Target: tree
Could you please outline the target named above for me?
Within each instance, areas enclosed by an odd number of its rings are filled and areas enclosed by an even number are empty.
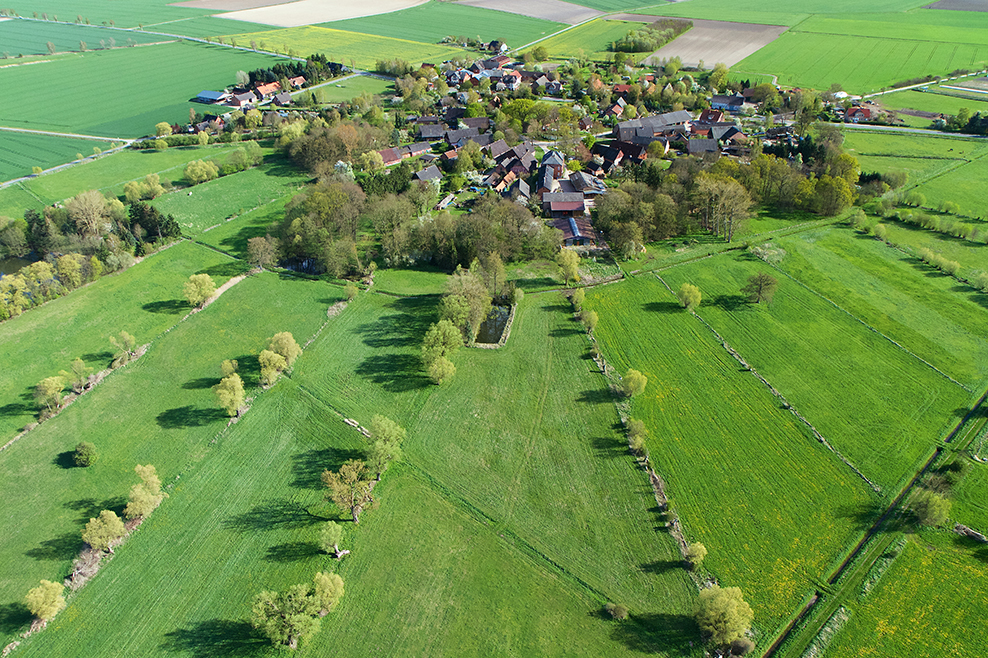
[[[98,552],[107,551],[113,553],[112,545],[126,533],[124,524],[114,512],[109,510],[103,510],[98,518],[91,518],[82,532],[82,539],[94,550]]]
[[[85,387],[89,380],[90,375],[94,369],[86,366],[84,361],[80,358],[77,358],[72,362],[71,371],[60,371],[59,375],[67,381],[75,393],[80,394],[84,391]]]
[[[348,301],[352,301],[357,295],[359,291],[358,287],[352,282],[347,282],[344,287],[344,293]]]
[[[437,385],[455,376],[456,370],[455,365],[446,357],[440,356],[427,365],[427,373],[431,380]]]
[[[343,537],[343,527],[334,521],[330,521],[324,524],[320,532],[320,547],[327,553],[333,553],[338,560],[350,551],[347,550],[341,551],[339,547]]]
[[[276,262],[277,258],[277,240],[270,235],[265,237],[256,237],[248,239],[247,252],[248,255],[247,260],[252,266],[263,269]]]
[[[209,133],[204,130],[197,133],[197,142],[200,147],[204,147],[204,146],[208,145],[210,138]]]
[[[354,523],[359,525],[359,515],[365,505],[373,501],[371,490],[371,481],[368,475],[365,463],[358,460],[349,460],[341,466],[339,472],[335,473],[328,470],[324,471],[321,478],[329,490],[329,497],[341,510],[345,510],[351,513]]]
[[[133,485],[130,492],[129,502],[124,511],[124,515],[127,519],[142,518],[146,517],[158,507],[167,494],[161,491],[161,480],[157,475],[155,467],[149,464],[144,466],[138,464],[134,469],[141,479],[141,483]]]
[[[302,349],[295,340],[290,332],[280,332],[272,337],[269,343],[268,349],[279,354],[284,357],[287,367],[291,367],[298,356],[302,353]]]
[[[702,296],[698,287],[689,283],[683,283],[677,295],[680,302],[683,307],[690,312],[694,312],[696,307],[700,304]]]
[[[70,219],[75,223],[78,230],[83,236],[93,236],[105,234],[110,229],[110,210],[105,197],[99,192],[95,190],[89,190],[80,193],[67,202],[66,206]]]
[[[694,542],[688,545],[686,553],[686,558],[691,569],[694,569],[700,565],[706,556],[708,552],[704,545],[699,542]]]
[[[215,163],[209,161],[197,160],[188,163],[184,171],[184,175],[186,179],[190,184],[195,185],[215,179],[219,174],[219,169]]]
[[[585,300],[585,291],[581,288],[573,291],[570,295],[570,300],[575,310],[580,311]]]
[[[344,583],[341,577],[334,573],[329,573],[317,572],[314,577],[314,583],[313,594],[320,607],[319,616],[324,616],[330,612],[344,595]]]
[[[594,311],[585,309],[580,314],[580,319],[588,333],[592,334],[597,326],[598,320],[598,314]]]
[[[221,371],[223,377],[228,377],[233,374],[237,373],[239,366],[238,361],[234,359],[223,360],[220,367]]]
[[[155,134],[159,137],[168,136],[172,134],[171,125],[167,122],[162,122],[156,123],[155,130]]]
[[[370,464],[377,473],[377,479],[380,480],[381,476],[391,462],[400,460],[402,455],[401,444],[406,436],[406,430],[390,419],[381,415],[376,415],[372,418],[370,431],[372,443],[369,455]]]
[[[136,356],[136,347],[137,343],[136,338],[125,331],[121,331],[118,338],[113,337],[109,337],[111,344],[115,347],[117,351],[114,356],[112,367],[115,368],[122,366],[131,360]]]
[[[202,307],[209,298],[213,296],[216,290],[215,283],[208,274],[192,274],[183,286],[183,294],[189,304],[195,308]]]
[[[575,251],[564,249],[558,253],[556,260],[557,264],[561,267],[565,281],[575,283],[580,280],[579,273],[580,257]]]
[[[73,455],[73,460],[76,466],[81,467],[87,467],[92,465],[97,460],[98,456],[94,443],[88,442],[80,442],[75,448]]]
[[[73,289],[78,287],[82,282],[81,267],[78,256],[74,254],[67,254],[57,258],[56,263],[56,270],[59,280],[66,289]]]
[[[643,421],[636,419],[630,419],[628,422],[628,431],[629,447],[635,454],[640,456],[644,455],[646,447],[645,444],[645,439],[647,435],[647,430]]]
[[[272,385],[276,380],[279,374],[286,368],[287,364],[285,359],[282,355],[270,350],[262,350],[258,357],[261,371],[261,383],[266,386]]]
[[[627,619],[629,612],[626,606],[619,604],[615,604],[609,601],[604,607],[605,611],[610,614],[612,618],[620,621]]]
[[[43,379],[36,385],[34,393],[34,398],[43,412],[49,415],[60,409],[62,400],[62,391],[65,385],[65,379],[60,376],[54,376]]]
[[[253,606],[251,624],[261,631],[274,643],[293,649],[297,648],[299,641],[308,638],[318,630],[319,622],[320,603],[312,593],[309,585],[299,584],[282,593],[270,591],[263,591],[256,596]]]
[[[463,339],[460,331],[451,320],[444,319],[430,326],[425,335],[422,348],[423,360],[427,367],[434,363],[438,358],[447,358],[457,351],[463,344]]]
[[[55,617],[58,613],[66,607],[66,602],[62,594],[65,585],[42,579],[39,586],[30,590],[23,600],[26,606],[35,617],[44,621],[48,621]]]
[[[251,108],[247,111],[244,117],[245,127],[249,130],[253,130],[257,128],[262,124],[263,118],[260,110]]]
[[[918,520],[921,525],[940,527],[947,523],[952,502],[941,494],[925,489],[920,489],[914,495],[910,505]]]
[[[218,401],[220,405],[231,417],[235,416],[239,413],[239,409],[243,406],[245,397],[243,383],[241,377],[236,373],[232,373],[224,378],[213,389]]]
[[[454,325],[459,327],[467,341],[473,343],[481,325],[490,313],[492,298],[484,283],[482,269],[478,261],[474,259],[468,271],[458,266],[453,275],[447,280],[445,296],[441,304],[440,318],[452,321]]]
[[[622,381],[622,386],[624,394],[629,397],[633,397],[638,395],[643,392],[647,384],[647,377],[639,371],[630,368]]]
[[[777,288],[778,282],[775,278],[763,271],[748,278],[748,282],[745,286],[741,288],[741,292],[746,295],[748,303],[760,303],[763,301],[767,303],[771,303]]]
[[[732,641],[742,638],[750,626],[754,616],[750,607],[743,599],[740,588],[734,587],[722,588],[716,584],[700,593],[695,615],[698,624],[703,631],[710,634],[713,641],[718,645],[729,645]]]

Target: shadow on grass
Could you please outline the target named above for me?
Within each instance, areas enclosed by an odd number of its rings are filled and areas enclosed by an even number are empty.
[[[605,404],[614,402],[614,397],[610,390],[606,389],[583,390],[576,401],[579,402],[594,404]]]
[[[338,471],[342,464],[351,459],[361,460],[366,458],[364,451],[338,448],[328,448],[324,449],[315,449],[294,455],[292,459],[292,469],[294,476],[291,484],[295,488],[321,490],[324,486],[321,480],[321,475],[325,470]]]
[[[988,564],[988,545],[972,538],[958,535],[954,535],[953,540],[954,547],[968,553],[975,559],[984,564]]]
[[[83,547],[83,541],[79,532],[74,532],[61,535],[55,538],[41,542],[39,547],[25,551],[25,555],[38,561],[67,561],[75,558]]]
[[[23,603],[18,602],[16,603],[9,603],[0,605],[0,634],[13,634],[26,628],[33,621],[33,616],[28,609]]]
[[[246,512],[229,518],[222,523],[225,528],[239,532],[265,531],[279,529],[300,529],[329,519],[314,515],[301,505],[291,501],[272,501],[257,505]]]
[[[161,644],[162,650],[178,653],[187,653],[197,658],[208,658],[214,656],[227,656],[248,657],[265,655],[271,647],[270,642],[245,621],[210,619],[165,634],[166,641]]]
[[[374,348],[419,346],[428,327],[435,319],[437,297],[421,296],[417,297],[396,299],[389,307],[395,312],[382,316],[372,323],[367,323],[357,327],[356,332],[362,336],[365,344]]]
[[[188,381],[182,385],[183,389],[191,390],[208,389],[220,383],[220,378],[204,377],[206,378],[200,378]]]
[[[64,504],[65,508],[80,512],[80,518],[76,521],[80,526],[84,526],[91,518],[95,518],[104,510],[109,510],[115,512],[118,516],[122,515],[127,502],[123,496],[118,496],[98,501],[93,498],[86,498],[70,501]]]
[[[74,460],[75,450],[70,450],[58,454],[52,461],[53,464],[63,469],[67,469],[78,468]]]
[[[617,439],[613,437],[593,437],[591,440],[592,447],[599,457],[612,458],[618,458],[628,455],[628,444],[623,440]]]
[[[859,504],[842,506],[836,512],[837,517],[850,520],[856,530],[862,531],[870,529],[875,522],[885,510],[878,501],[868,501]],[[893,515],[888,516],[879,529],[879,532],[893,532],[903,529],[910,520],[902,515]]]
[[[178,429],[203,426],[229,418],[221,409],[199,409],[187,404],[187,406],[171,409],[158,415],[156,420],[163,429]]]
[[[80,357],[88,364],[95,362],[104,362],[108,364],[113,358],[114,354],[109,351],[103,351],[101,352],[96,352],[84,354]]]
[[[719,295],[713,298],[709,303],[726,311],[731,312],[748,309],[749,305],[745,296],[739,294],[737,295]]]
[[[556,338],[563,338],[586,333],[582,328],[571,327],[569,328],[558,328],[549,332],[549,336]]]
[[[669,313],[685,313],[683,306],[677,302],[650,302],[643,304],[643,309],[648,312]]]
[[[268,552],[264,559],[271,562],[288,563],[312,558],[324,554],[319,546],[313,542],[290,542],[269,547]]]
[[[251,223],[243,227],[235,234],[222,239],[219,244],[221,248],[227,251],[239,255],[246,254],[248,241],[252,238],[259,237],[264,237],[275,230],[270,223],[256,224]]]
[[[177,315],[188,311],[192,308],[186,300],[167,300],[165,301],[152,302],[143,305],[142,309],[152,313]]]
[[[374,383],[380,385],[388,392],[395,393],[405,392],[426,387],[431,385],[431,380],[424,374],[421,358],[415,355],[405,354],[385,354],[366,358],[354,371],[359,375],[367,378]]]
[[[698,644],[700,640],[699,628],[692,617],[685,615],[657,613],[653,614],[631,614],[626,621],[614,622],[615,626],[611,632],[612,639],[621,642],[630,650],[645,653],[660,653],[673,656],[683,656],[695,653],[690,644]]]
[[[560,304],[555,304],[543,306],[542,309],[545,312],[556,312],[573,313],[573,308],[571,304],[567,303],[558,303]]]
[[[548,277],[540,277],[536,278],[525,278],[515,279],[514,282],[516,286],[525,290],[556,287],[562,284],[558,281]]]
[[[235,357],[238,365],[237,372],[241,377],[245,385],[258,385],[260,378],[260,368],[258,355],[251,355],[248,354]]]
[[[658,560],[656,561],[639,565],[639,569],[644,572],[654,574],[662,574],[671,571],[684,568],[684,564],[682,560]]]
[[[10,403],[6,405],[0,406],[0,416],[17,416],[30,414],[34,411],[36,411],[36,406],[24,403]]]
[[[198,271],[196,274],[200,274],[204,273],[214,277],[232,277],[247,273],[251,268],[250,264],[244,261],[238,260],[228,262],[219,264]]]

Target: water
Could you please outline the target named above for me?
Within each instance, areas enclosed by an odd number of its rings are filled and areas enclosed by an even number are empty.
[[[480,327],[476,340],[477,343],[485,343],[494,344],[498,343],[510,315],[510,306],[494,306],[487,318]]]
[[[30,265],[33,261],[15,257],[12,257],[4,259],[0,259],[0,275],[12,274],[24,267]]]

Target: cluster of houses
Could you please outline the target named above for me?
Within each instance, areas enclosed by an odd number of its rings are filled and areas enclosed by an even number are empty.
[[[256,82],[252,88],[239,87],[232,90],[219,92],[207,90],[202,91],[194,98],[195,102],[213,105],[223,105],[244,110],[252,108],[266,101],[271,102],[280,107],[290,105],[292,101],[291,91],[303,88],[307,82],[304,76],[298,76],[287,79],[289,89],[282,89],[281,83],[277,81],[266,83]]]
[[[490,58],[478,60],[468,67],[457,67],[444,71],[438,71],[434,65],[424,63],[421,69],[432,85],[439,76],[443,75],[448,86],[455,89],[468,82],[475,86],[480,86],[484,80],[488,80],[491,90],[496,92],[515,91],[526,85],[530,86],[535,94],[560,95],[563,91],[562,81],[552,79],[543,72],[526,70],[507,55],[498,54]]]

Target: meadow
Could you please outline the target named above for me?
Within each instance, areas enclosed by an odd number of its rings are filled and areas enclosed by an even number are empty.
[[[552,57],[564,59],[582,56],[595,60],[602,61],[613,55],[609,50],[611,43],[625,36],[630,31],[639,29],[646,24],[639,22],[608,20],[599,19],[579,26],[541,42],[539,45],[545,47]]]
[[[5,476],[0,484],[0,495],[5,500],[4,543],[0,550],[0,562],[8,566],[0,576],[0,600],[4,606],[18,601],[39,578],[61,580],[81,546],[80,525],[103,508],[118,509],[134,478],[133,464],[154,464],[164,483],[174,483],[209,452],[210,440],[225,426],[226,414],[218,408],[210,387],[219,381],[219,361],[228,358],[237,358],[247,387],[256,387],[259,368],[256,357],[269,337],[279,331],[291,331],[302,343],[326,321],[326,308],[341,297],[339,289],[327,284],[266,274],[246,278],[205,309],[160,337],[139,337],[143,342],[155,338],[150,350],[141,359],[109,377],[93,391],[77,400],[57,417],[41,425],[0,454]],[[72,468],[69,453],[82,436],[96,445],[101,458],[88,469]],[[155,520],[144,531],[153,536]],[[3,628],[5,635],[17,629]]]
[[[307,26],[236,35],[232,37],[242,44],[254,40],[268,48],[274,48],[284,51],[291,49],[300,54],[322,53],[331,60],[357,68],[373,70],[378,60],[401,58],[416,66],[424,62],[439,63],[465,54],[462,49],[441,45],[349,32],[321,27]]]
[[[110,143],[92,140],[65,138],[47,135],[2,131],[3,149],[0,153],[0,181],[4,181],[30,175],[34,166],[39,166],[46,169],[75,160],[78,154],[85,156],[92,155],[94,147],[103,150],[110,148]]]
[[[932,449],[958,408],[966,405],[972,394],[962,388],[827,301],[791,279],[779,277],[779,286],[772,303],[749,307],[739,291],[751,275],[773,270],[754,256],[729,254],[665,270],[660,274],[674,291],[686,282],[698,286],[707,300],[697,311],[748,363],[786,397],[840,453],[887,493],[894,493],[903,479],[910,477]]]
[[[942,255],[950,260],[958,262],[961,266],[958,276],[971,280],[980,272],[988,271],[988,247],[981,241],[976,242],[955,237],[903,222],[883,220],[888,232],[888,241],[915,255],[925,248]],[[958,225],[965,224],[981,231],[988,229],[988,225],[979,221],[964,222],[955,220]]]
[[[224,18],[224,14],[216,14],[175,20],[153,25],[146,25],[145,30],[152,33],[156,32],[186,36],[194,38],[202,38],[240,34],[251,32],[260,32],[279,29],[273,26],[263,24]]]
[[[565,28],[565,24],[454,3],[433,1],[422,5],[399,11],[360,18],[321,24],[318,26],[346,31],[410,40],[425,43],[440,43],[446,36],[457,37],[478,38],[484,41],[501,40],[514,49]]]
[[[724,586],[740,586],[755,612],[755,626],[761,638],[773,633],[813,585],[845,550],[873,515],[874,496],[866,484],[814,438],[751,374],[743,370],[701,323],[683,311],[671,293],[652,275],[644,275],[625,282],[588,291],[586,306],[598,312],[600,321],[595,333],[606,358],[620,373],[636,367],[649,378],[645,392],[631,402],[631,416],[643,420],[650,434],[648,445],[656,471],[665,479],[672,506],[682,520],[688,540],[704,542],[709,552],[704,563]]]
[[[959,484],[952,491],[953,503],[951,510],[951,519],[982,532],[988,531],[988,498],[986,494],[988,482],[988,465],[971,460],[965,462],[969,469]],[[986,441],[980,437],[976,437],[972,445],[972,450],[979,450],[982,456],[986,455],[985,445]]]
[[[73,132],[113,138],[135,137],[152,133],[157,121],[187,122],[190,106],[200,111],[205,107],[188,101],[203,89],[223,88],[234,83],[236,71],[270,66],[279,60],[275,57],[231,49],[227,47],[185,42],[92,52],[42,64],[49,93],[27,96],[15,104],[8,104],[0,114],[0,125],[60,132]],[[7,88],[29,88],[41,71],[32,65],[0,69],[0,84]],[[92,95],[91,82],[94,77],[101,80],[99,95],[101,102],[78,102]],[[167,62],[167,68],[161,70],[161,62]]]
[[[928,4],[920,0],[879,0],[869,3],[858,3],[847,0],[806,0],[798,4],[798,8],[785,0],[692,0],[688,3],[667,5],[663,4],[636,10],[640,13],[726,21],[794,26],[816,14],[861,15],[875,14],[886,18],[891,15],[900,16],[902,12]],[[932,12],[940,15],[952,12]],[[924,10],[921,15],[929,12]]]
[[[98,25],[112,21],[120,28],[136,28],[142,24],[146,26],[156,22],[170,21],[191,17],[208,15],[216,11],[177,6],[162,0],[129,0],[125,3],[108,3],[103,0],[44,0],[40,3],[33,0],[14,0],[5,4],[21,16],[32,16],[35,11],[40,15],[43,11],[64,21],[74,21],[78,15],[92,24]]]
[[[916,41],[931,41],[943,43],[988,44],[985,31],[988,26],[988,17],[982,12],[924,10],[889,13],[848,13],[842,16],[826,15],[814,15],[795,26],[792,31],[815,33]]]
[[[118,47],[126,46],[129,40],[138,44],[144,44],[161,41],[161,37],[136,31],[126,31],[103,27],[29,20],[7,20],[0,22],[0,43],[3,50],[12,54],[49,54],[47,43],[53,43],[56,52],[80,51],[80,41],[85,42],[90,50],[100,49],[102,40],[109,46],[112,38]]]
[[[858,159],[862,172],[886,173],[892,171],[905,171],[908,175],[908,182],[914,185],[940,173],[949,171],[981,157],[986,153],[986,146],[982,141],[967,137],[933,136],[903,133],[894,135],[873,131],[848,129],[844,131],[844,146],[847,152]]]
[[[945,202],[950,201],[959,204],[961,214],[973,217],[988,218],[988,202],[982,192],[983,187],[988,177],[988,162],[983,157],[962,166],[945,172],[929,179],[915,189],[926,197],[925,207],[938,208]]]
[[[960,541],[953,533],[925,531],[917,535],[910,535],[903,551],[888,569],[864,601],[849,603],[850,618],[832,642],[825,656],[913,655],[934,656],[958,656],[977,655],[988,638],[988,633],[982,621],[986,612],[985,603],[988,599],[988,580],[984,571],[985,550]]]
[[[278,235],[278,230],[284,217],[284,207],[293,195],[289,194],[236,217],[234,221],[222,222],[219,226],[199,235],[197,241],[225,252],[237,258],[247,258],[247,241],[254,237],[263,237],[267,234]]]
[[[367,76],[355,76],[342,81],[321,86],[314,90],[317,100],[321,103],[338,103],[350,100],[364,94],[373,95],[395,94],[394,82],[379,78]]]
[[[948,115],[956,115],[961,108],[968,108],[972,113],[979,112],[988,113],[988,99],[979,101],[960,97],[955,95],[949,90],[944,90],[944,94],[933,91],[926,92],[915,90],[907,90],[900,92],[883,95],[880,99],[882,106],[896,110],[905,108]],[[928,119],[923,119],[923,125],[928,125],[933,122]]]

